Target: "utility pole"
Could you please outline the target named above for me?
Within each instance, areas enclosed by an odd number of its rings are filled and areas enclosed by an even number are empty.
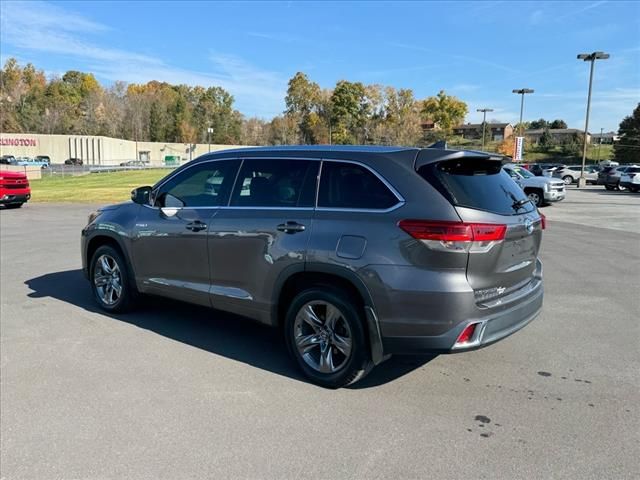
[[[485,139],[486,119],[486,113],[489,112],[493,112],[493,109],[485,108],[481,109],[477,109],[477,112],[482,112],[483,114],[483,120],[482,141],[482,149],[484,152],[485,146]]]
[[[588,129],[592,88],[593,76],[595,61],[599,59],[608,59],[610,55],[603,52],[594,52],[590,54],[578,54],[577,59],[587,62],[591,62],[587,103],[584,137],[582,165],[581,170],[581,175],[576,186],[583,189],[586,185],[586,179],[584,175],[588,140]]]

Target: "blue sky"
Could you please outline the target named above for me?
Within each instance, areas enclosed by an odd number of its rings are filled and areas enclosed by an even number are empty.
[[[478,121],[477,108],[487,107],[495,109],[489,118],[516,123],[519,113],[519,99],[510,90],[524,87],[536,89],[525,101],[525,119],[564,118],[570,127],[583,128],[588,80],[588,65],[575,59],[577,53],[601,50],[612,54],[610,59],[596,64],[590,131],[613,130],[640,100],[640,2],[589,1],[581,2],[520,2],[512,1],[464,2],[257,2],[238,3],[172,2],[0,2],[0,61],[13,56],[23,63],[31,62],[53,76],[71,69],[93,72],[105,85],[117,80],[132,82],[160,81],[225,87],[235,96],[237,108],[246,115],[268,118],[283,111],[287,80],[297,71],[303,71],[323,87],[331,87],[341,79],[411,88],[419,99],[435,94],[441,89],[466,101],[470,109],[468,121]]]

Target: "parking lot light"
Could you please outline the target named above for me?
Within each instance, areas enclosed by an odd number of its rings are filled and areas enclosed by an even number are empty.
[[[482,151],[484,151],[485,147],[485,139],[486,119],[486,113],[489,112],[493,112],[493,109],[485,108],[481,109],[477,109],[477,112],[482,112],[483,114],[483,121],[482,142]]]
[[[577,59],[587,62],[591,62],[587,102],[585,125],[583,144],[583,150],[581,174],[577,184],[577,188],[584,188],[586,185],[585,170],[587,146],[588,142],[587,135],[588,137],[588,129],[592,88],[593,76],[595,61],[600,59],[604,60],[611,56],[607,53],[598,51],[589,54],[587,53],[577,55]]]

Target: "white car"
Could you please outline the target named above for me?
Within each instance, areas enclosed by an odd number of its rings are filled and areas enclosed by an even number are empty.
[[[626,171],[621,174],[619,184],[620,189],[628,189],[632,191],[632,192],[636,192],[640,190],[640,167],[636,166],[631,166],[626,169]]]
[[[582,167],[579,165],[566,166],[560,167],[554,170],[552,176],[556,178],[561,178],[566,185],[577,182],[577,181],[581,174]],[[588,184],[597,184],[597,177],[598,167],[591,165],[589,166],[585,166],[585,177]]]

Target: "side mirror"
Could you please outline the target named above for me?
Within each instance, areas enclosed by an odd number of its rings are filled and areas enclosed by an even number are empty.
[[[152,190],[152,186],[142,186],[135,189],[131,191],[131,200],[135,203],[143,205],[148,205],[150,200],[150,194]]]

